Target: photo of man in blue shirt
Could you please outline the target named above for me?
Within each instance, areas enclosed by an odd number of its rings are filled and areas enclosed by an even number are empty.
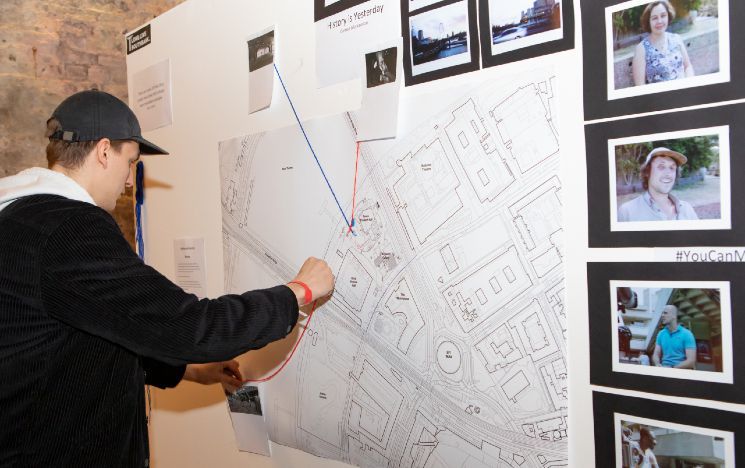
[[[666,305],[663,309],[661,317],[661,323],[666,327],[659,331],[656,339],[656,343],[653,355],[653,362],[655,366],[670,367],[682,369],[694,369],[696,358],[696,342],[693,333],[678,323],[678,310],[676,306],[672,305]]]

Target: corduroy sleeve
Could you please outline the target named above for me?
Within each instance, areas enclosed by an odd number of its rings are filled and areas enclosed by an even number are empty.
[[[152,385],[163,389],[175,387],[182,379],[186,369],[186,365],[172,366],[150,358],[142,358],[142,365],[145,372],[145,384]]]
[[[228,360],[246,351],[259,348],[288,334],[295,325],[298,315],[297,299],[291,289],[284,285],[233,295],[225,295],[215,299],[198,299],[195,295],[189,294],[140,260],[123,237],[112,217],[99,208],[89,206],[65,221],[50,234],[41,256],[41,288],[44,305],[50,315],[72,327],[116,343],[141,356],[155,359],[171,365]]]

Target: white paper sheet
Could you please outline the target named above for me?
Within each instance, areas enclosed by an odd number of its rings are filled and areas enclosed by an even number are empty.
[[[363,141],[396,137],[400,85],[403,79],[401,62],[402,48],[401,38],[380,45],[374,49],[363,54],[361,62],[362,69],[362,107],[356,112],[357,122],[357,141]]]
[[[172,124],[173,120],[172,105],[172,87],[170,71],[170,60],[166,59],[133,75],[133,83],[134,101],[133,110],[139,121],[142,131],[146,132]]]
[[[252,36],[247,39],[249,70],[249,114],[270,107],[272,98],[274,78],[274,65],[275,43],[276,45],[274,27],[270,27]]]
[[[267,425],[263,415],[261,404],[261,387],[245,385],[227,399],[229,409],[237,444],[239,450],[255,453],[271,457],[271,450]]]
[[[205,265],[204,238],[182,238],[174,240],[174,248],[176,283],[186,291],[194,294],[200,297],[206,297]]]
[[[378,0],[363,3],[316,22],[316,66],[317,86],[320,88],[359,77],[358,58],[361,53],[372,50],[379,43],[400,37],[400,8],[398,2],[391,0]]]

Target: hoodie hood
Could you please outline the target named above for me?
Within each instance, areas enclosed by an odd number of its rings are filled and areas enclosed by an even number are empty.
[[[0,211],[16,200],[23,197],[42,194],[57,195],[70,199],[81,201],[95,205],[94,201],[87,191],[71,178],[61,173],[40,167],[36,167],[24,170],[17,174],[0,179]]]

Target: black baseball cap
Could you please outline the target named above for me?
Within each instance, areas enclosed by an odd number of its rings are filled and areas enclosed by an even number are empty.
[[[95,141],[105,138],[112,140],[131,140],[139,143],[140,154],[169,154],[168,152],[143,138],[138,120],[130,108],[123,102],[114,96],[105,92],[93,89],[79,92],[65,99],[54,111],[49,120],[57,118],[62,128],[48,138],[72,142],[87,141]]]

